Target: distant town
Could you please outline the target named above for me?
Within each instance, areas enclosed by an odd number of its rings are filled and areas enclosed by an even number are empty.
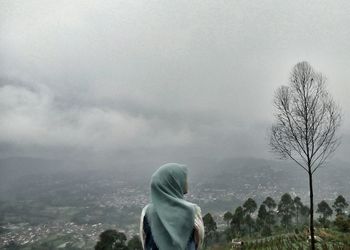
[[[72,243],[77,249],[91,248],[98,239],[99,234],[107,229],[117,229],[125,233],[129,238],[138,233],[138,225],[141,209],[150,201],[148,182],[128,181],[108,176],[99,176],[76,179],[78,175],[69,174],[69,176],[53,175],[49,178],[26,177],[12,186],[13,194],[12,199],[7,199],[3,191],[0,203],[1,219],[0,230],[0,248],[10,245],[21,246],[32,246],[36,244],[54,244],[63,248]],[[218,224],[218,228],[226,226],[221,216],[227,211],[231,211],[249,197],[261,202],[263,198],[270,196],[277,200],[283,192],[288,192],[293,196],[298,196],[307,204],[307,190],[301,180],[290,178],[284,182],[280,177],[281,173],[270,167],[252,166],[248,168],[243,165],[230,174],[229,169],[223,170],[221,175],[213,175],[209,178],[200,178],[190,183],[190,193],[186,195],[187,199],[200,205],[203,213],[211,212]],[[318,196],[322,195],[322,199],[331,200],[339,193],[346,190],[346,180],[335,186],[329,184],[321,178],[316,184]],[[293,172],[284,174],[299,174]],[[327,178],[333,178],[331,174]]]

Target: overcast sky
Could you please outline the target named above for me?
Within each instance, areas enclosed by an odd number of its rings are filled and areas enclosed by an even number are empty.
[[[287,83],[291,69],[297,63],[305,60],[326,76],[328,89],[342,108],[343,116],[342,134],[344,140],[335,157],[346,159],[350,148],[349,123],[350,108],[349,87],[350,71],[350,1],[261,1],[232,0],[228,1],[51,1],[12,1],[0,0],[0,156],[28,156],[58,158],[87,158],[118,162],[140,162],[184,161],[194,158],[260,157],[273,158],[268,148],[267,131],[272,122],[272,101],[275,89]]]

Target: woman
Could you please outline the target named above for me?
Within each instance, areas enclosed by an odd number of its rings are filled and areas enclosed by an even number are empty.
[[[187,168],[183,165],[173,163],[169,163],[162,166],[152,175],[151,184],[151,203],[146,206],[141,212],[140,235],[143,249],[148,250],[191,250],[200,249],[202,245],[204,234],[204,228],[200,208],[195,204],[185,201],[183,196],[188,192],[187,175]]]

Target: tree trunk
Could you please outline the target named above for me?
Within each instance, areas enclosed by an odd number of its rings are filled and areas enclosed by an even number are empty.
[[[296,217],[296,222],[298,228],[299,226],[299,217],[298,219],[299,215],[299,208],[297,208]]]
[[[310,200],[310,228],[311,244],[310,248],[311,250],[315,250],[315,246],[314,229],[314,221],[313,216],[314,212],[313,201],[313,191],[312,174],[310,170],[309,175],[309,182]]]

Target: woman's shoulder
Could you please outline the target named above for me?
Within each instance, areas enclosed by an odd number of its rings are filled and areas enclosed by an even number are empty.
[[[196,213],[197,212],[201,213],[201,209],[200,206],[194,203],[193,202],[193,206]]]
[[[202,247],[204,236],[204,226],[202,218],[201,208],[196,204],[193,204],[194,210],[194,228],[195,228],[198,245],[198,249],[202,249]]]
[[[193,210],[194,210],[194,214],[197,215],[197,214],[201,214],[201,209],[197,204],[193,203],[190,203],[189,201],[189,205],[192,206]]]
[[[193,204],[194,212],[194,216],[195,220],[200,219],[198,220],[202,220],[202,212],[200,206],[196,205],[198,204]]]
[[[142,219],[145,215],[149,206],[151,205],[149,204],[148,204],[144,206],[141,212],[141,217]]]

